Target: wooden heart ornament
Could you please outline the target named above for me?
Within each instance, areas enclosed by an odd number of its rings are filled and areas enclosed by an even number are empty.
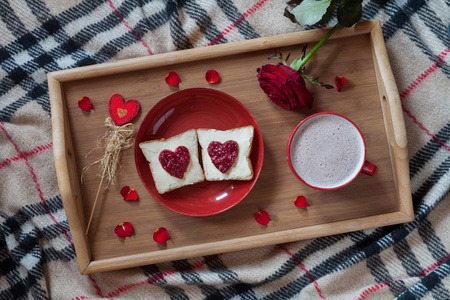
[[[108,105],[108,109],[111,117],[116,126],[120,126],[131,121],[137,114],[140,108],[140,105],[138,101],[134,99],[130,99],[125,102],[123,98],[120,94],[115,94],[110,97]]]

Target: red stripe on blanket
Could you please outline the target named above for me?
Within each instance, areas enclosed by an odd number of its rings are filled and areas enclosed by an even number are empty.
[[[433,271],[441,265],[450,258],[450,253],[442,258],[441,259],[430,266],[426,268],[421,272],[416,275],[417,276],[422,277],[427,275]]]
[[[65,229],[56,219],[50,211],[46,204],[46,201],[44,197],[35,173],[33,168],[30,163],[27,157],[19,150],[18,146],[14,142],[12,138],[9,134],[4,126],[4,122],[0,122],[0,129],[3,131],[7,138],[14,147],[15,149],[19,154],[19,156],[23,156],[23,158],[30,172],[32,177],[35,184],[35,187],[38,193],[39,197],[42,202],[45,209],[47,213],[54,222],[62,231],[66,237],[66,238],[70,243],[73,247],[73,242],[71,238]]]
[[[418,78],[412,82],[400,95],[402,99],[407,96],[414,90],[418,87],[421,82],[431,74],[438,69],[438,67],[444,63],[444,59],[449,52],[450,52],[450,48],[448,48],[440,53],[436,62],[429,68],[417,77]]]
[[[50,149],[52,148],[53,144],[52,142],[48,143],[49,144],[39,146],[36,148],[30,151],[24,152],[14,157],[5,159],[4,161],[0,162],[0,169],[1,169],[12,162],[20,160],[30,156],[41,152],[45,150]]]
[[[148,45],[134,30],[128,23],[124,18],[118,11],[117,9],[112,2],[112,0],[108,0],[108,2],[110,6],[115,13],[120,19],[122,22],[130,31],[136,38],[137,40],[141,42],[143,46],[147,49],[147,52],[151,55],[153,55],[153,53]]]
[[[215,44],[216,43],[232,30],[241,24],[244,20],[262,7],[268,0],[259,0],[255,5],[250,8],[245,12],[242,15],[235,23],[231,24],[226,28],[209,43],[204,46],[210,46]]]
[[[383,283],[377,284],[370,287],[363,291],[357,299],[358,300],[365,300],[367,296],[377,291],[386,286],[392,282],[385,282]]]
[[[444,64],[444,59],[450,51],[450,47],[441,52],[437,60],[434,64],[421,74],[399,95],[402,101],[424,81],[427,77],[438,69],[440,65]],[[445,145],[443,142],[436,138],[436,136],[429,131],[406,107],[403,103],[402,105],[402,109],[413,121],[415,123],[429,136],[437,143],[442,147],[448,151],[450,151],[450,146]]]
[[[195,263],[191,264],[188,268],[182,269],[163,272],[159,275],[152,276],[152,277],[142,281],[135,283],[130,283],[118,288],[114,291],[106,295],[103,295],[100,288],[97,283],[91,275],[89,275],[89,278],[93,283],[97,293],[97,295],[103,298],[111,298],[116,297],[122,293],[126,292],[136,287],[148,284],[152,284],[157,282],[167,277],[167,276],[176,274],[185,271],[189,271],[194,270],[200,268],[209,262],[221,257],[224,254],[217,254],[219,255],[207,257],[209,258],[202,260]],[[84,296],[73,297],[72,300],[83,299],[88,298]]]
[[[297,257],[286,248],[285,248],[280,245],[278,245],[285,253],[291,256],[305,273],[308,278],[310,279],[318,293],[320,298],[323,299],[325,299],[319,287],[317,282],[313,276],[312,275],[301,262]]]
[[[404,281],[408,279],[398,279],[392,281],[380,283],[372,286],[363,291],[357,299],[358,300],[365,300],[367,296],[377,291],[386,286],[388,286],[392,283],[400,281]],[[442,258],[441,259],[430,266],[426,268],[422,271],[411,277],[424,277],[433,271],[447,260],[450,258],[450,254],[448,254]]]

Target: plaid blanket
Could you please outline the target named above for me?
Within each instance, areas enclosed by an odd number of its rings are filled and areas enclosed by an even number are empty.
[[[369,0],[363,2],[363,20],[377,19],[381,21],[389,57],[401,96],[409,143],[410,173],[416,220],[408,224],[373,229],[273,246],[151,265],[125,270],[88,275],[80,275],[70,231],[58,189],[53,159],[50,111],[46,74],[50,71],[116,60],[304,30],[282,16],[285,2],[277,0],[101,0],[56,1],[52,0],[0,0],[0,299],[226,299],[283,299],[292,298],[321,299],[450,299],[450,198],[448,194],[450,186],[450,68],[449,64],[450,40],[447,27],[450,22],[450,2],[446,0]],[[336,19],[332,18],[328,25],[334,25]]]

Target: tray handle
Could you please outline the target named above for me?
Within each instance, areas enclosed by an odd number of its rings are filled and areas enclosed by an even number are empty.
[[[401,101],[396,83],[389,61],[381,26],[380,21],[376,20],[375,26],[371,32],[372,43],[377,73],[379,72],[379,82],[381,82],[382,88],[380,96],[382,100],[383,113],[385,114],[386,128],[389,138],[389,142],[391,157],[395,169],[397,170],[396,185],[397,191],[400,199],[409,199],[411,196],[411,189],[409,173],[409,162],[408,143],[406,130]],[[399,205],[399,209],[409,217],[412,222],[414,215],[412,201],[400,201]],[[402,169],[402,172],[397,172]]]

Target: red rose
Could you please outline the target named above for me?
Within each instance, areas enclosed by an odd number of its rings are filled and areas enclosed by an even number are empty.
[[[291,110],[303,107],[304,106],[311,108],[314,100],[314,96],[309,91],[306,87],[305,81],[297,71],[283,64],[273,65],[268,64],[257,69],[258,75],[257,73],[258,80],[262,89],[274,103],[284,108]]]

